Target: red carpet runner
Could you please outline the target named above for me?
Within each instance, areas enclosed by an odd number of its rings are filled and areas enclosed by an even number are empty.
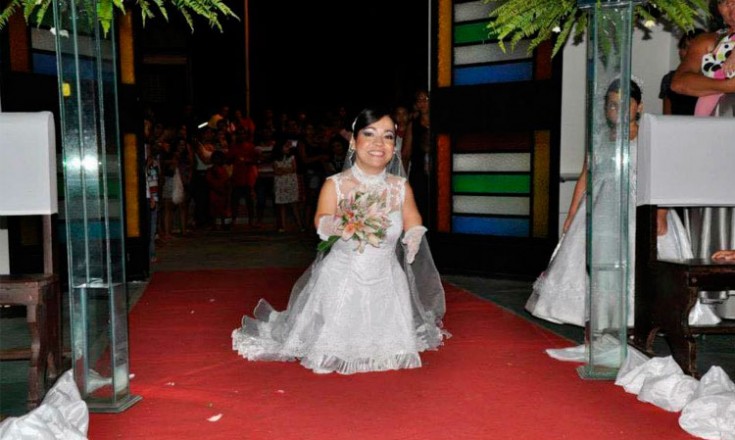
[[[552,360],[542,351],[546,348],[570,346],[568,341],[455,287],[447,286],[448,313],[444,325],[453,335],[439,351],[421,354],[425,365],[420,369],[346,376],[314,374],[295,363],[248,362],[231,350],[230,332],[239,325],[242,314],[251,312],[260,296],[266,297],[278,310],[284,308],[291,285],[301,271],[279,269],[157,273],[130,316],[132,391],[144,399],[125,413],[113,415],[91,414],[89,439],[277,439],[420,439],[691,439],[677,424],[678,414],[667,413],[630,395],[609,381],[580,381],[573,364]],[[219,421],[207,420],[221,413]]]

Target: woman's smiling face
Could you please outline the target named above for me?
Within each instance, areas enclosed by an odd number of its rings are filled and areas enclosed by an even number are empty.
[[[395,124],[389,116],[384,117],[373,123],[359,130],[355,137],[356,163],[360,169],[371,174],[376,174],[381,172],[393,157],[395,146]]]

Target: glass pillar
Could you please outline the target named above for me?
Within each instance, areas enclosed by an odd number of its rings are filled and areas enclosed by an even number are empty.
[[[63,154],[66,246],[68,258],[72,364],[77,385],[92,412],[121,412],[137,402],[141,397],[130,395],[127,314],[127,293],[125,280],[123,208],[117,104],[117,67],[114,29],[105,35],[97,19],[95,2],[71,0],[55,0],[53,4],[58,77],[60,94],[61,138]]]
[[[588,276],[587,317],[585,332],[587,364],[578,368],[579,376],[588,379],[614,379],[626,356],[628,307],[633,297],[632,253],[634,249],[634,209],[629,209],[629,105],[619,105],[616,112],[608,112],[606,97],[608,88],[613,81],[619,80],[620,104],[629,102],[632,26],[634,1],[578,0],[578,6],[588,12],[586,122],[587,174],[587,243],[586,268]]]

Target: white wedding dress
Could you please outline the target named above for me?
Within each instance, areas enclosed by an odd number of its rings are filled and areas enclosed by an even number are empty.
[[[335,184],[338,200],[346,199],[354,191],[386,191],[391,225],[379,247],[367,245],[363,252],[356,251],[356,240],[338,240],[326,255],[320,255],[311,267],[293,288],[287,309],[281,312],[275,311],[267,301],[261,299],[254,312],[254,318],[244,317],[241,327],[232,332],[233,349],[248,360],[300,360],[302,365],[319,373],[337,372],[343,374],[421,367],[420,351],[437,348],[448,334],[440,328],[444,305],[444,293],[439,284],[431,301],[439,306],[433,310],[419,299],[412,273],[408,277],[399,259],[401,255],[399,241],[403,231],[402,210],[406,187],[404,178],[384,173],[378,176],[366,175],[354,166],[332,177]]]
[[[526,310],[536,317],[552,322],[584,326],[588,316],[586,297],[586,200],[583,199],[567,232],[561,236],[546,271],[540,275],[534,284],[532,293],[525,306]],[[668,228],[666,234],[657,238],[658,258],[667,259],[692,258],[692,250],[688,235],[680,219],[673,209],[669,209],[667,216]],[[715,313],[712,306],[697,302],[690,313],[689,320],[690,325],[715,325],[721,321]],[[635,197],[629,197],[628,213],[629,217],[629,267],[634,268],[635,242]],[[630,141],[630,151],[631,165],[630,194],[636,195],[636,159],[637,141]],[[634,300],[631,294],[628,299],[628,326],[632,326],[634,321]],[[607,177],[602,172],[592,184],[598,189],[596,203],[600,198],[599,188],[604,184]],[[634,292],[634,270],[628,270],[628,292]]]

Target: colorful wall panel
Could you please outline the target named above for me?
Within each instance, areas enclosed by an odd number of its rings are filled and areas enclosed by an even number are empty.
[[[439,0],[437,84],[440,87],[477,85],[546,79],[551,76],[550,57],[547,45],[533,52],[528,52],[530,40],[520,40],[512,50],[509,44],[505,44],[505,51],[499,44],[497,38],[488,26],[491,22],[489,14],[500,2],[473,1],[465,2],[445,0]]]
[[[441,133],[437,135],[437,229],[441,232],[503,236],[544,238],[548,236],[549,203],[549,186],[551,159],[550,130],[533,130],[521,132],[499,132]],[[545,45],[529,53],[530,40],[521,40],[512,51],[508,43],[503,50],[488,26],[491,21],[489,14],[500,2],[445,0],[439,0],[437,26],[437,86],[444,88],[470,86],[481,87],[502,83],[548,79],[552,74],[550,53]]]
[[[456,137],[452,142],[450,136],[442,136],[444,146],[438,150],[441,157],[447,157],[452,166],[438,168],[438,194],[449,194],[438,199],[438,229],[443,232],[501,236],[546,238],[548,231],[549,208],[548,197],[550,169],[550,135],[548,131],[538,131],[531,133],[505,133],[500,135],[489,133],[474,133]]]
[[[552,215],[558,202],[558,186],[552,183],[558,178],[558,151],[561,99],[561,63],[551,59],[551,42],[543,42],[529,53],[530,40],[520,40],[512,50],[509,42],[503,49],[489,26],[491,22],[490,13],[504,1],[437,0],[434,4],[434,27],[436,38],[432,46],[435,72],[431,86],[432,108],[432,132],[436,148],[434,191],[435,196],[432,250],[436,249],[437,266],[443,270],[472,273],[537,275],[545,267],[557,241],[557,216]]]

